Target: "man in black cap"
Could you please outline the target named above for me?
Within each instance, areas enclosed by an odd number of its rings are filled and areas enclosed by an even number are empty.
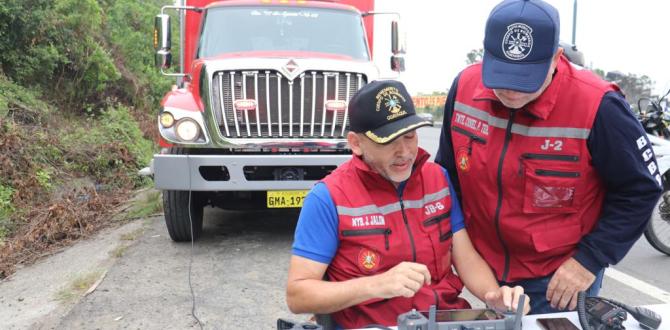
[[[617,86],[604,81],[589,71],[578,69],[569,63],[559,45],[559,15],[555,8],[541,0],[508,0],[497,5],[490,14],[485,30],[483,63],[470,66],[461,72],[452,85],[445,107],[444,125],[436,161],[449,170],[462,203],[466,224],[475,247],[492,268],[500,284],[521,285],[531,298],[531,313],[545,313],[575,308],[577,293],[584,290],[590,295],[597,295],[605,267],[620,261],[642,233],[661,192],[661,178],[648,139]]]
[[[331,314],[336,323],[346,328],[359,328],[371,324],[394,325],[398,315],[414,309],[427,310],[432,304],[441,309],[468,308],[469,304],[459,296],[464,283],[478,298],[497,308],[514,310],[523,291],[521,287],[499,287],[489,268],[472,246],[463,225],[459,204],[450,188],[448,174],[438,165],[428,161],[429,155],[418,147],[417,128],[431,124],[416,115],[412,100],[402,83],[395,81],[375,81],[361,88],[349,103],[350,129],[346,137],[354,155],[313,188],[304,201],[296,231],[287,285],[287,304],[294,313]],[[461,278],[452,273],[452,260]]]

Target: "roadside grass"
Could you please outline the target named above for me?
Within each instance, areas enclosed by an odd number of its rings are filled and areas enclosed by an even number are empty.
[[[71,302],[77,299],[86,293],[87,290],[89,290],[103,274],[103,271],[98,270],[88,273],[82,274],[77,277],[67,286],[56,293],[56,300],[63,302]]]
[[[141,198],[136,201],[131,209],[128,213],[127,217],[131,219],[139,218],[143,218],[154,214],[162,212],[162,200],[160,191],[150,191],[145,195]]]
[[[110,252],[110,255],[115,258],[121,258],[125,253],[128,250],[129,246],[127,245],[119,245],[119,246],[114,249],[114,250]]]
[[[121,235],[121,240],[128,241],[133,241],[137,239],[140,235],[144,233],[145,229],[143,228],[139,228],[131,232]]]

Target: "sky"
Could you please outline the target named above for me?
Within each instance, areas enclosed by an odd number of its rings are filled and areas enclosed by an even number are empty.
[[[382,76],[389,78],[394,76],[403,81],[412,95],[420,92],[447,91],[455,77],[466,65],[466,55],[470,50],[482,48],[486,20],[490,11],[500,1],[488,0],[450,1],[446,0],[376,0],[374,10],[399,12],[401,16],[401,28],[405,30],[407,48],[406,69],[400,76],[389,70],[391,16],[375,16],[375,62],[383,69]],[[654,93],[659,94],[670,89],[670,2],[664,0],[577,0],[577,11],[576,46],[584,53],[587,66],[600,69],[649,76],[655,83]],[[561,21],[561,40],[570,42],[572,38],[572,29],[574,0],[546,0],[558,9]]]

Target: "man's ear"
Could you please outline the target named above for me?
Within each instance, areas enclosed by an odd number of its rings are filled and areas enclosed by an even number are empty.
[[[349,145],[352,150],[353,154],[358,156],[362,156],[361,141],[361,137],[356,133],[351,131],[347,133],[347,141]]]
[[[561,56],[564,52],[564,50],[562,47],[558,47],[556,52],[554,55],[553,60],[552,58],[553,63],[551,64],[557,65],[558,62]]]

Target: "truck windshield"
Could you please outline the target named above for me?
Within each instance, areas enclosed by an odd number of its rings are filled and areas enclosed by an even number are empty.
[[[370,60],[365,41],[365,35],[361,17],[354,12],[321,8],[265,7],[249,6],[251,7],[229,7],[211,8],[207,12],[202,32],[198,54],[200,58],[213,56],[225,53],[253,51],[296,51],[317,52],[347,56],[357,60]]]

